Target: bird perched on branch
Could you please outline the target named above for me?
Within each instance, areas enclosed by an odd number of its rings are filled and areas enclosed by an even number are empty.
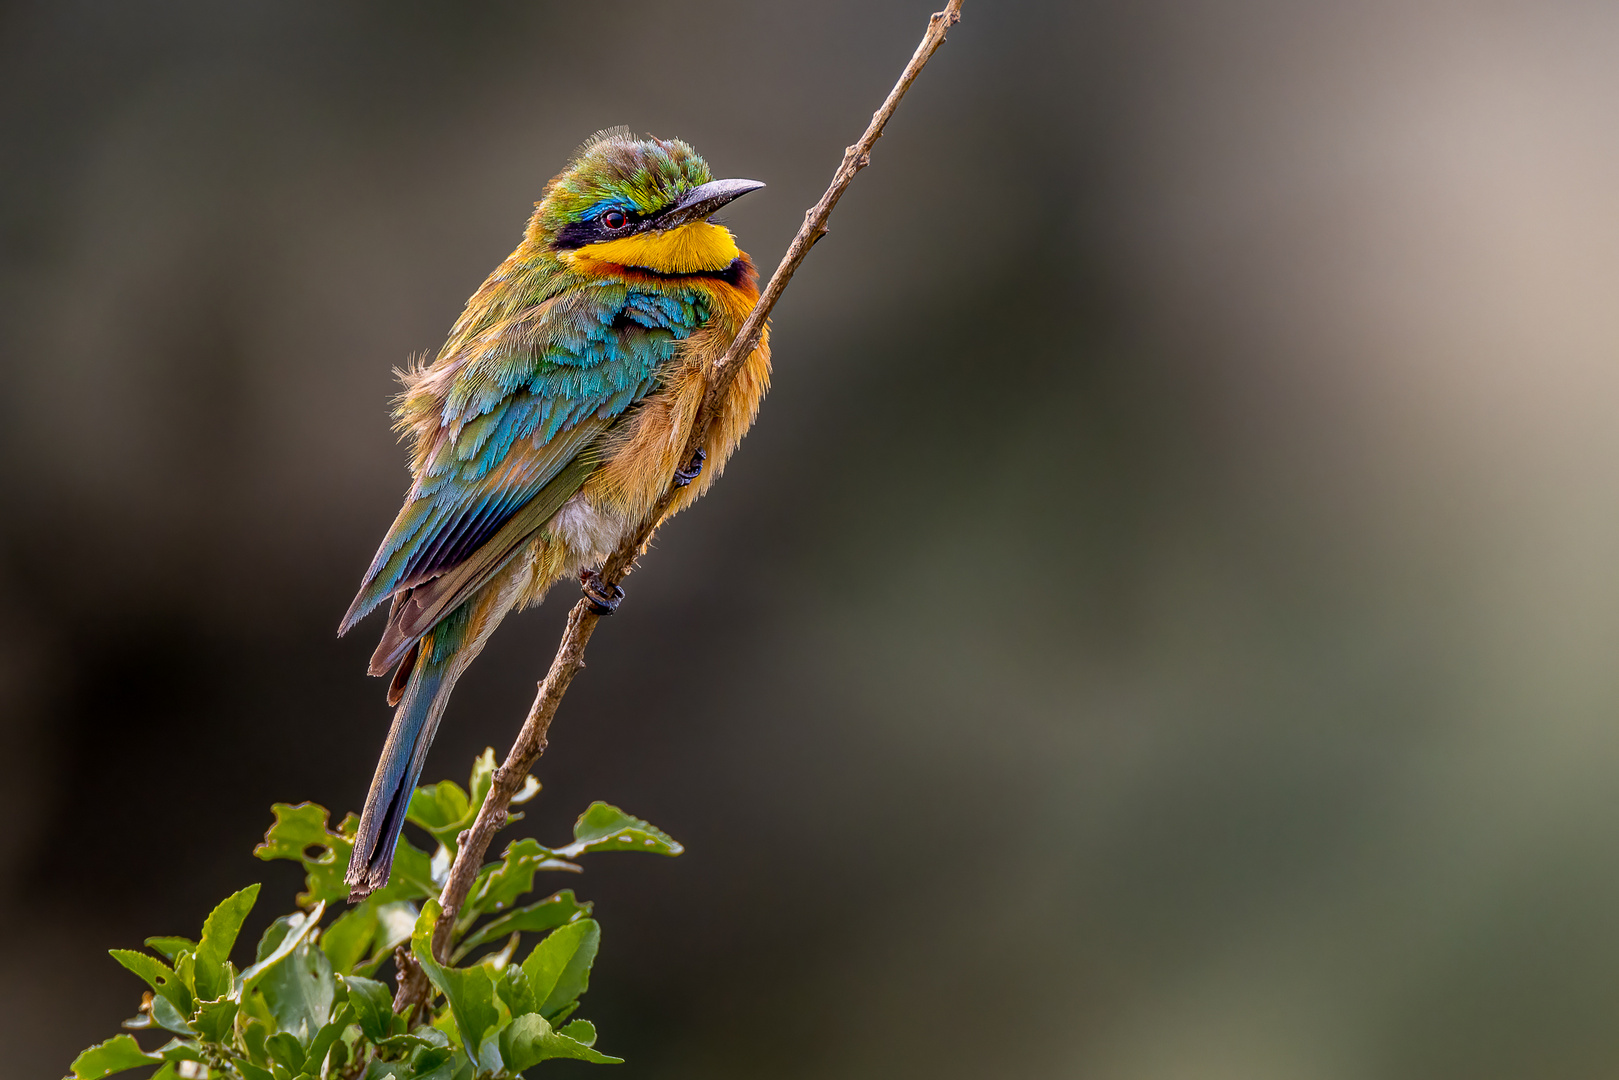
[[[535,603],[560,579],[578,574],[595,609],[608,614],[622,593],[596,584],[592,571],[639,525],[672,483],[682,488],[669,513],[688,506],[717,474],[755,416],[769,381],[768,337],[750,354],[722,401],[709,438],[693,460],[682,460],[709,369],[723,354],[758,297],[756,270],[727,229],[708,220],[722,205],[764,185],[752,180],[714,180],[704,159],[682,140],[636,139],[624,128],[593,136],[543,192],[518,247],[474,293],[434,361],[403,372],[396,427],[413,442],[411,487],[340,627],[340,635],[387,599],[388,623],[370,665],[371,675],[393,674],[387,700],[397,708],[365,805],[346,878],[355,900],[386,884],[407,806],[453,686],[507,612]]]

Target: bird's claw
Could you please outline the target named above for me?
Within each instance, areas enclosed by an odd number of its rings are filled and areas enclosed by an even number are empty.
[[[580,572],[582,592],[589,602],[591,611],[600,616],[612,615],[625,595],[624,590],[618,585],[605,586],[596,572],[588,569]]]
[[[675,487],[683,488],[699,477],[706,461],[706,451],[699,447],[690,461],[683,467],[675,471],[673,481]]]

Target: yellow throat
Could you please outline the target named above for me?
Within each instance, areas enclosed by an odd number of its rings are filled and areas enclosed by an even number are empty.
[[[662,232],[647,232],[586,245],[566,254],[564,258],[571,262],[589,260],[674,274],[720,271],[728,266],[741,254],[729,229],[700,220]]]

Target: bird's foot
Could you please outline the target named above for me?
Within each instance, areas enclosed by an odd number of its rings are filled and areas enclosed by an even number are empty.
[[[706,451],[700,447],[689,462],[683,467],[675,471],[673,481],[675,487],[683,488],[699,477],[706,461]]]
[[[600,616],[612,615],[625,595],[624,590],[618,585],[606,586],[594,570],[587,569],[580,571],[580,579],[583,593],[590,604],[591,611]]]

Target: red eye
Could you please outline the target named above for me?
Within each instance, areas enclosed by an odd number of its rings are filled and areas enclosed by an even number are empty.
[[[617,210],[609,210],[601,215],[600,220],[605,229],[614,230],[622,229],[627,223],[627,218],[625,214]]]

